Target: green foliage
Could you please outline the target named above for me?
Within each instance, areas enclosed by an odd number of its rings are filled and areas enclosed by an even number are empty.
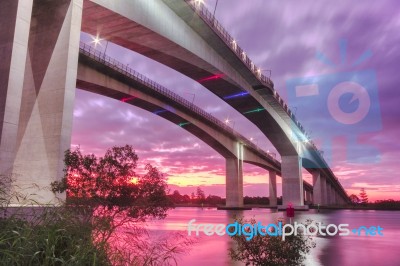
[[[175,255],[186,252],[192,242],[182,235],[176,234],[159,239],[151,238],[142,224],[149,218],[163,219],[170,207],[168,203],[166,180],[158,170],[150,165],[145,166],[146,174],[139,176],[135,174],[138,158],[131,146],[127,145],[122,147],[114,147],[108,150],[103,157],[97,157],[93,154],[85,155],[78,149],[65,151],[65,176],[61,181],[53,182],[50,187],[54,193],[67,192],[67,202],[64,207],[46,209],[29,206],[18,208],[9,207],[10,199],[23,197],[25,203],[29,196],[14,195],[10,194],[11,189],[7,185],[12,183],[0,177],[0,218],[0,242],[0,265],[169,265],[176,264]]]
[[[39,213],[30,214],[30,220],[26,219],[26,214],[12,214],[0,219],[0,265],[110,265],[107,255],[107,246],[97,243],[92,242],[91,232],[92,232],[90,224],[83,223],[72,214],[69,209],[59,208],[57,209],[52,208],[48,209],[41,209]],[[6,211],[10,212],[17,209],[2,209],[3,214]]]
[[[308,236],[300,235],[294,236],[296,235],[287,236],[284,241],[278,236],[270,236],[267,234],[264,236],[258,235],[253,237],[249,242],[244,235],[237,235],[231,236],[232,240],[234,241],[235,247],[229,249],[229,253],[232,259],[243,262],[247,265],[263,265],[278,266],[285,265],[289,266],[294,265],[301,265],[305,258],[305,255],[310,252],[311,248],[315,248],[315,242]],[[254,225],[256,222],[253,218],[249,221],[239,219],[238,223],[242,225],[245,224],[250,224]]]
[[[160,218],[164,218],[169,207],[167,195],[166,196],[167,186],[166,181],[162,174],[155,168],[148,164],[144,169],[148,172],[141,176],[136,175],[135,170],[137,166],[138,157],[130,145],[119,147],[115,147],[108,149],[103,157],[97,157],[93,154],[83,155],[78,147],[75,151],[67,150],[65,153],[65,177],[60,181],[56,181],[51,184],[53,192],[61,193],[67,191],[68,205],[85,206],[90,207],[94,210],[101,206],[101,215],[105,216],[107,211],[110,216],[122,212],[133,218],[139,220],[144,220],[149,217]]]
[[[349,196],[350,202],[353,204],[358,204],[360,201],[359,197],[357,195],[353,194]]]

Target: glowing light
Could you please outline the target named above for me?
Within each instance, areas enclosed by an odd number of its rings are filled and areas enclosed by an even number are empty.
[[[227,124],[231,121],[228,119],[229,118],[225,119],[225,123]]]
[[[241,92],[239,93],[227,96],[222,99],[226,99],[224,100],[229,99],[240,97],[246,96],[250,93],[246,92]]]
[[[233,48],[236,52],[237,47],[237,43],[236,40],[233,40],[232,43]]]
[[[95,37],[92,36],[93,41],[91,42],[94,43],[95,47],[99,44],[101,45],[101,41],[104,40],[100,38],[99,35],[95,35],[97,36]]]
[[[132,184],[138,184],[138,178],[137,177],[133,177],[128,181]]]
[[[217,74],[207,77],[197,80],[198,82],[202,82],[207,81],[219,79],[225,75],[223,74]]]
[[[194,0],[194,2],[196,6],[200,6],[200,5],[204,4],[204,0]]]
[[[132,97],[126,97],[121,99],[122,102],[127,102],[136,98],[135,96],[130,96]]]
[[[250,141],[253,141],[253,138],[251,136]]]
[[[190,124],[190,122],[185,122],[177,124],[181,127],[185,126],[186,125]]]
[[[156,114],[160,114],[168,111],[164,109],[159,109],[161,110],[157,110],[152,113]]]
[[[247,114],[251,113],[260,112],[265,110],[265,108],[255,108],[257,109],[250,110],[243,113],[243,114]]]

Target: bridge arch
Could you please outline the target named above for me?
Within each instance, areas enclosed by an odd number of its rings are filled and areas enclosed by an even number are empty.
[[[130,69],[87,45],[82,44],[79,60],[77,82],[77,87],[84,90],[122,101],[153,113],[181,127],[203,141],[226,159],[226,195],[228,207],[237,207],[243,205],[243,162],[259,166],[268,171],[280,174],[280,162],[265,152],[259,149],[250,141],[217,119],[205,113],[198,110],[202,110],[184,99],[140,74]]]

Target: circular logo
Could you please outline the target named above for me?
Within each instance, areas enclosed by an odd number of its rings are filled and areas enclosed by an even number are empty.
[[[370,108],[371,103],[369,95],[366,89],[357,83],[353,82],[342,82],[335,86],[331,91],[328,96],[327,102],[329,111],[332,117],[337,121],[344,124],[353,124],[357,123],[363,119],[368,113]],[[352,93],[353,95],[351,102],[358,99],[359,103],[358,108],[353,112],[345,112],[340,108],[339,104],[339,100],[341,96],[346,93]]]

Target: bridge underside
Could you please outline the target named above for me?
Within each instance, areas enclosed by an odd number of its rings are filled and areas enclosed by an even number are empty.
[[[204,26],[196,15],[189,12],[187,17],[180,17],[161,1],[139,0],[135,1],[125,0],[114,1],[64,0],[53,1],[47,0],[0,1],[2,29],[2,37],[0,41],[0,50],[5,60],[0,63],[2,71],[0,77],[1,84],[0,97],[0,175],[14,175],[19,191],[33,195],[38,203],[56,204],[57,200],[48,190],[49,183],[62,177],[64,151],[69,148],[72,125],[73,102],[78,70],[79,38],[81,29],[94,35],[101,34],[101,37],[127,48],[140,53],[171,67],[197,81],[222,99],[244,91],[249,93],[242,97],[236,97],[224,100],[253,122],[271,141],[282,157],[283,191],[284,204],[304,205],[303,184],[301,174],[302,159],[299,155],[288,134],[288,123],[281,119],[279,105],[268,92],[259,86],[254,78],[244,73],[243,66],[237,63],[237,58],[209,28]],[[345,196],[327,171],[321,168],[319,177],[315,174],[314,183],[318,188],[317,199],[323,202],[338,202],[337,197],[345,199]],[[229,149],[224,151],[224,146],[209,140],[209,145],[213,145],[227,158],[233,158],[237,160],[238,156]],[[233,184],[228,186],[230,190],[239,190],[243,181],[238,173]],[[233,172],[240,173],[241,166],[233,162],[226,163]],[[192,134],[199,134],[207,130],[188,127]],[[240,190],[237,195],[233,204],[240,204]],[[332,190],[338,190],[337,196],[329,196]],[[179,121],[172,118],[174,124]]]

